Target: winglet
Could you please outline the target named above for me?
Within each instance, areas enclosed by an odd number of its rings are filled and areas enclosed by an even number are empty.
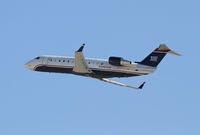
[[[84,42],[80,48],[79,48],[77,52],[82,52],[85,45],[85,44]]]
[[[144,85],[146,82],[144,82],[137,88],[142,89]]]

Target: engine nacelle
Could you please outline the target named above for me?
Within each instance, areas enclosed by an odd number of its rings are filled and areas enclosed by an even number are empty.
[[[131,66],[132,64],[132,62],[127,60],[125,60],[121,57],[109,57],[109,64],[117,66]]]

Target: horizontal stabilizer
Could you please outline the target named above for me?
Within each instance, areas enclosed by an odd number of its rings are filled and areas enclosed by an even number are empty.
[[[160,44],[159,48],[155,49],[155,52],[170,53],[178,56],[180,56],[182,55],[178,53],[174,51],[173,51],[167,47],[168,46],[164,44]]]
[[[180,56],[182,55],[174,51],[171,50],[167,53],[175,54],[174,55]]]

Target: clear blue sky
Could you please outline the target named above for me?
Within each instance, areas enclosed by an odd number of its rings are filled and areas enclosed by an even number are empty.
[[[32,1],[22,0],[8,0],[4,1],[0,1],[0,45],[1,49],[0,92],[0,135],[81,135],[150,135],[196,135],[200,134],[200,90],[199,86],[200,28],[200,2],[196,0],[168,0],[164,1],[156,0],[102,0],[98,1],[92,0],[75,0],[71,1],[65,0],[36,0]],[[135,91],[131,89],[109,84],[88,78],[65,74],[53,74],[29,71],[23,67],[24,63],[40,55],[48,54],[53,55],[70,56],[74,56],[74,51],[78,49],[82,43],[86,43],[86,47],[84,51],[86,57],[103,58],[107,59],[110,56],[120,56],[133,61],[140,61],[161,43],[165,43],[172,49],[184,55],[180,57],[169,55],[162,61],[155,73],[147,76],[119,79],[113,79],[131,85],[138,85],[144,81],[148,82],[142,91]]]

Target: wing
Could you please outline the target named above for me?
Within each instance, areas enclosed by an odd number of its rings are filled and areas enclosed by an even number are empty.
[[[73,71],[79,73],[92,73],[92,71],[88,66],[85,60],[84,56],[82,52],[85,45],[84,43],[79,49],[79,50],[75,52],[75,67],[74,65]]]
[[[105,82],[112,83],[113,84],[122,86],[134,89],[138,89],[138,90],[143,88],[143,87],[145,83],[144,81],[139,87],[135,87],[124,84],[114,81],[103,78],[98,79],[100,78],[95,78],[97,79]]]

